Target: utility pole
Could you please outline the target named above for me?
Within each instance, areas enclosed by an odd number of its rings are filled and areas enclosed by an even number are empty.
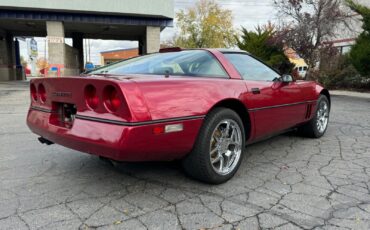
[[[91,42],[89,38],[88,42],[89,50],[89,62],[91,62]]]
[[[84,67],[86,65],[87,61],[87,39],[84,39],[83,45],[84,47]]]

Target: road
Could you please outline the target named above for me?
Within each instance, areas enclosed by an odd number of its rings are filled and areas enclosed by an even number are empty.
[[[178,163],[121,163],[114,167],[93,156],[75,151],[56,145],[47,146],[39,144],[36,136],[29,131],[25,122],[28,105],[28,83],[23,82],[15,83],[0,83],[0,229],[178,229],[295,229],[370,229],[370,99],[341,96],[332,96],[333,105],[330,124],[326,135],[320,139],[309,139],[286,134],[247,147],[246,155],[240,169],[232,180],[225,184],[214,186],[203,184],[186,177],[181,170]]]

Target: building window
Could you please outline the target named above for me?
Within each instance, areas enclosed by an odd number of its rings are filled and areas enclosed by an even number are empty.
[[[343,55],[349,53],[352,47],[351,45],[348,45],[344,46],[339,46],[337,47],[340,54]]]

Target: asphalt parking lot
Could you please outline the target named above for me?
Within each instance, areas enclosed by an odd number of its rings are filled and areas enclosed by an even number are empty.
[[[370,229],[370,99],[341,96],[332,96],[333,105],[330,124],[326,135],[320,139],[307,139],[286,134],[248,147],[241,168],[232,180],[222,185],[212,186],[197,182],[186,177],[177,163],[123,163],[113,167],[95,157],[56,145],[48,146],[39,144],[36,136],[29,131],[25,122],[29,100],[27,82],[0,83],[0,229],[177,229],[361,229]]]

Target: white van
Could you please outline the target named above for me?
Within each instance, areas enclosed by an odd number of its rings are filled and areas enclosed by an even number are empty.
[[[308,66],[307,65],[299,66],[296,65],[295,68],[296,69],[298,73],[301,78],[305,78],[308,70]]]
[[[293,70],[293,71],[297,73],[300,78],[303,79],[305,78],[308,70],[308,66],[304,60],[305,59],[299,58],[290,58],[289,61],[295,66]]]

